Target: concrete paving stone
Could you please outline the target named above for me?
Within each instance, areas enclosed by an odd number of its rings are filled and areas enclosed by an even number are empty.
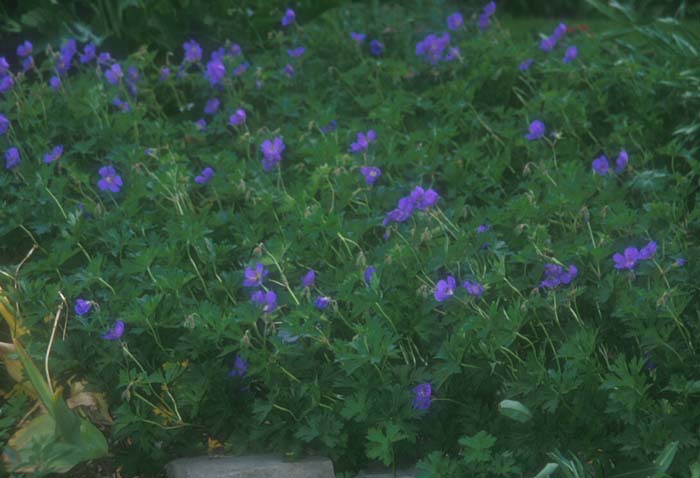
[[[289,461],[279,456],[273,455],[251,455],[247,456],[198,457],[177,459],[169,463],[166,468],[167,478],[335,478],[332,462],[326,458],[309,458],[298,461]]]

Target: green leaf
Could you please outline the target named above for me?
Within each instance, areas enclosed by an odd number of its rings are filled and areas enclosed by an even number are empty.
[[[548,477],[554,473],[559,467],[559,465],[555,463],[549,463],[545,465],[545,467],[533,478],[544,478]]]
[[[532,414],[530,410],[520,402],[511,400],[503,400],[499,405],[499,412],[506,416],[522,423],[526,422],[532,418]]]

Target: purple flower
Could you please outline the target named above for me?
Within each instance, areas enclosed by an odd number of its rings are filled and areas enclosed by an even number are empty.
[[[404,222],[410,218],[412,214],[414,207],[414,201],[409,197],[402,197],[398,202],[398,206],[393,210],[389,212],[383,222],[384,227],[391,222]]]
[[[413,388],[414,397],[413,402],[413,408],[417,410],[425,410],[429,409],[431,405],[431,401],[432,389],[431,384],[427,383],[422,383]]]
[[[109,52],[103,52],[98,55],[98,59],[97,60],[100,65],[106,65],[112,63],[112,58]]]
[[[198,131],[205,131],[207,127],[207,124],[205,119],[202,118],[196,121],[195,122],[195,127],[196,127]]]
[[[383,54],[385,47],[379,40],[375,39],[370,42],[370,50],[371,54],[375,56],[379,56]]]
[[[20,154],[18,148],[14,147],[10,147],[5,153],[5,160],[6,164],[5,164],[7,171],[19,165],[20,161]]]
[[[140,73],[137,67],[133,66],[130,66],[127,70],[127,80],[134,85],[140,81],[140,77],[141,77]]]
[[[566,34],[567,28],[565,24],[564,23],[560,23],[555,29],[551,37],[552,38],[554,39],[555,43],[559,41]]]
[[[639,251],[639,260],[647,260],[654,256],[656,252],[657,248],[657,244],[655,241],[651,241]]]
[[[541,282],[540,287],[547,288],[555,288],[561,285],[569,285],[578,274],[578,270],[574,265],[570,265],[566,271],[560,265],[554,264],[545,264],[545,279]]]
[[[207,62],[207,67],[206,76],[212,86],[220,83],[223,79],[225,75],[226,71],[223,62],[219,59],[215,59]]]
[[[530,123],[528,130],[530,132],[525,136],[527,140],[531,141],[540,139],[544,136],[546,128],[544,124],[539,120],[535,120]]]
[[[261,145],[261,150],[264,157],[262,162],[265,172],[269,172],[275,165],[281,161],[281,155],[285,148],[286,147],[281,137],[276,137],[271,141],[266,139]]]
[[[325,296],[319,296],[315,299],[314,304],[317,309],[322,310],[326,309],[330,304],[331,299],[329,297]]]
[[[459,47],[449,47],[447,53],[445,54],[444,61],[448,62],[461,57],[461,55]]]
[[[69,39],[64,45],[61,49],[61,53],[56,66],[57,70],[61,74],[67,73],[70,69],[73,56],[77,53],[77,42],[73,39]]]
[[[183,44],[184,56],[184,61],[190,63],[194,63],[200,61],[202,57],[202,50],[199,44],[195,40],[191,39]]]
[[[464,281],[462,285],[466,290],[469,295],[479,298],[483,295],[484,289],[482,285],[476,282]]]
[[[92,305],[90,301],[83,300],[82,298],[78,298],[75,303],[74,309],[76,314],[80,316],[82,316],[88,313],[91,309]]]
[[[159,82],[160,81],[164,81],[169,77],[170,73],[170,69],[166,67],[165,67],[160,70]]]
[[[495,14],[496,8],[496,4],[493,0],[484,7],[483,12],[486,15],[491,16]]]
[[[420,56],[433,65],[443,59],[443,54],[445,50],[449,45],[450,37],[448,33],[444,33],[443,35],[439,36],[432,34],[427,35],[423,40],[416,45],[416,55]]]
[[[369,166],[364,166],[359,169],[361,173],[364,177],[367,185],[372,185],[378,180],[381,175],[381,169],[377,167]]]
[[[305,288],[310,288],[314,286],[315,282],[316,273],[313,269],[309,269],[309,270],[302,278],[302,287]]]
[[[29,56],[22,61],[22,69],[25,73],[34,66],[34,61],[32,56]]]
[[[228,372],[228,377],[243,377],[247,373],[248,367],[248,363],[239,355],[237,355],[234,362],[233,369]]]
[[[476,230],[477,234],[481,234],[487,232],[490,228],[490,226],[485,224],[482,224],[478,226]]]
[[[420,186],[416,186],[411,192],[410,197],[416,207],[420,209],[426,209],[435,205],[439,199],[439,195],[434,190],[430,189],[426,191]]]
[[[570,63],[577,58],[578,54],[578,51],[576,46],[569,46],[566,51],[562,61],[567,64]]]
[[[625,168],[627,166],[628,162],[629,161],[627,152],[625,150],[621,150],[621,151],[616,159],[616,163],[615,172],[617,174],[621,173]]]
[[[84,46],[83,51],[79,58],[81,64],[87,63],[93,60],[96,56],[96,47],[93,43],[89,43]]]
[[[285,12],[281,20],[281,26],[286,27],[290,25],[295,22],[295,12],[291,9],[288,8]]]
[[[226,52],[224,48],[223,47],[219,47],[219,48],[211,52],[210,57],[211,60],[221,60],[226,56]]]
[[[234,76],[240,76],[246,72],[250,65],[246,62],[239,64],[233,71]]]
[[[130,105],[128,102],[124,101],[117,97],[115,97],[113,101],[113,105],[120,109],[123,113],[127,113],[131,111]]]
[[[51,88],[55,91],[59,90],[61,86],[61,81],[59,77],[57,76],[52,76],[49,81],[49,84]]]
[[[245,123],[246,119],[246,113],[244,109],[240,108],[238,108],[233,115],[230,116],[229,120],[229,124],[233,126],[236,126]]]
[[[241,55],[242,53],[242,49],[240,45],[235,43],[229,47],[229,53],[232,57],[236,57]]]
[[[290,63],[286,64],[284,68],[283,67],[283,72],[287,77],[292,78],[294,77],[295,72],[294,68]]]
[[[674,262],[674,266],[678,267],[682,267],[686,265],[687,264],[687,260],[684,258],[679,258]]]
[[[615,264],[614,268],[621,270],[629,270],[633,269],[636,265],[639,258],[639,252],[637,248],[633,247],[629,247],[624,250],[624,254],[616,253],[613,256],[613,260]]]
[[[99,169],[99,173],[102,177],[98,182],[98,186],[100,190],[105,191],[109,191],[115,193],[119,192],[123,184],[121,177],[116,173],[115,169],[111,166],[105,166]]]
[[[59,145],[55,147],[50,151],[51,152],[45,154],[43,158],[43,162],[47,164],[55,161],[61,157],[63,153],[63,145]]]
[[[204,110],[205,114],[212,115],[213,115],[218,111],[220,104],[220,102],[218,98],[211,98],[206,102]]]
[[[376,272],[375,266],[371,265],[365,269],[364,274],[364,279],[367,285],[371,285],[372,278],[375,274]]]
[[[436,285],[434,293],[434,297],[438,302],[442,302],[448,299],[455,294],[456,282],[454,277],[448,276],[446,280],[440,280]]]
[[[5,57],[3,56],[4,57],[0,57],[0,76],[4,76],[4,75],[8,74],[10,66]]]
[[[353,153],[358,153],[367,151],[369,144],[376,140],[376,134],[374,130],[369,130],[366,134],[361,132],[357,134],[356,141],[352,143],[349,150]]]
[[[556,44],[556,39],[555,39],[551,37],[547,37],[547,38],[542,39],[540,43],[540,50],[545,51],[543,52],[548,52],[552,50]]]
[[[325,134],[335,131],[337,128],[337,120],[333,120],[330,122],[325,126],[321,128],[321,132]]]
[[[244,280],[243,285],[246,287],[259,287],[262,283],[264,279],[268,274],[267,270],[262,263],[256,263],[255,268],[246,267],[244,274]]]
[[[366,38],[366,34],[362,33],[355,32],[351,32],[350,35],[353,41],[354,40],[358,44],[363,42]]]
[[[0,135],[2,135],[6,133],[9,128],[10,124],[10,121],[2,114],[0,114]]]
[[[533,62],[533,59],[526,59],[518,67],[520,71],[527,71],[531,66]]]
[[[593,160],[592,164],[592,168],[595,173],[602,176],[608,174],[609,170],[609,163],[607,158],[605,155],[601,155],[601,156]]]
[[[305,47],[301,46],[296,48],[287,51],[289,56],[295,58],[301,57],[305,52],[306,51]]]
[[[7,74],[4,76],[0,77],[0,93],[4,93],[10,90],[14,84],[14,82],[11,75]]]
[[[215,171],[210,167],[205,167],[199,175],[195,177],[194,181],[199,184],[206,184],[211,181],[215,173]]]
[[[456,12],[447,17],[447,25],[450,30],[456,30],[462,27],[464,23],[461,13]]]
[[[271,313],[275,311],[277,307],[277,297],[275,291],[269,291],[265,292],[258,290],[252,294],[251,299],[257,304],[262,307],[263,313]]]
[[[489,15],[488,15],[484,13],[484,14],[479,15],[477,24],[478,28],[482,31],[485,31],[490,25],[490,19]]]
[[[108,68],[105,72],[105,76],[108,82],[115,85],[119,83],[123,76],[123,73],[121,67],[117,62]]]
[[[116,320],[112,328],[106,333],[101,335],[101,338],[105,340],[117,340],[121,338],[124,332],[125,327],[125,323],[120,320]]]

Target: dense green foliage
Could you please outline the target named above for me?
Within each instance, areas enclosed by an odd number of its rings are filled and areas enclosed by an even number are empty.
[[[126,77],[115,86],[106,81],[103,67],[76,64],[55,92],[47,83],[56,59],[35,53],[38,70],[19,75],[0,103],[11,128],[0,139],[0,151],[16,145],[22,156],[20,166],[0,173],[0,283],[20,309],[22,323],[32,331],[26,348],[41,363],[62,292],[71,310],[55,339],[50,360],[52,377],[61,383],[76,376],[107,396],[115,424],[105,431],[124,473],[151,471],[175,455],[205,451],[210,437],[232,452],[277,451],[298,455],[313,452],[331,456],[339,471],[356,470],[374,461],[403,466],[419,462],[422,477],[533,476],[542,469],[561,477],[614,476],[633,469],[644,475],[700,476],[700,444],[699,267],[700,75],[697,34],[670,20],[635,26],[621,10],[611,10],[613,30],[568,33],[551,53],[540,52],[538,36],[514,37],[495,15],[489,30],[478,32],[471,11],[465,11],[465,28],[449,33],[461,57],[431,66],[416,55],[416,44],[428,33],[446,31],[445,19],[454,9],[380,5],[333,8],[310,21],[297,10],[297,24],[281,30],[277,16],[264,20],[276,30],[261,42],[242,43],[244,57],[226,57],[227,76],[220,87],[212,87],[195,64],[177,79],[182,49],[160,62],[158,52],[144,49],[119,60]],[[407,222],[381,226],[385,215],[416,186],[435,189],[441,197],[435,207],[415,212]],[[264,314],[243,284],[244,270],[260,262],[270,271],[263,284],[277,293],[278,310]],[[449,275],[485,285],[483,297],[471,297],[461,288],[442,303],[433,298],[436,283]],[[1,441],[33,405],[17,393],[0,408]],[[657,242],[657,252],[631,270],[615,269],[612,254]],[[578,276],[567,286],[540,288],[547,262],[578,267]],[[629,152],[629,163],[619,174],[595,175],[590,163],[605,152],[612,162],[622,148]],[[261,163],[261,143],[282,136],[286,145],[279,166],[266,174]],[[124,181],[120,192],[101,191],[99,169],[111,164]],[[347,152],[357,133],[373,129],[378,134],[365,155]],[[433,384],[430,409],[415,410],[412,389],[423,382]],[[367,164],[382,168],[381,178],[370,188],[358,170]],[[544,122],[548,134],[534,142],[524,138],[533,119]],[[120,340],[101,339],[117,318],[127,324]],[[137,97],[129,96],[126,73],[128,66],[138,67]],[[46,165],[41,158],[57,144],[65,145],[61,159]],[[240,107],[248,112],[245,125],[229,126],[229,117]],[[78,297],[95,302],[83,317],[72,312]],[[370,55],[368,42],[376,37],[387,47],[381,57]],[[214,96],[222,102],[218,113],[206,117],[203,105]],[[316,286],[304,289],[300,280],[310,267],[316,271]],[[238,355],[250,365],[246,372],[228,376]],[[561,61],[567,46],[577,45],[579,58],[568,64]],[[193,181],[206,166],[216,171],[208,185]],[[363,46],[349,39],[351,30],[369,33]],[[302,45],[308,49],[301,58],[288,58],[287,50]],[[326,310],[313,306],[318,294],[333,299]],[[230,74],[244,59],[253,65],[239,77]],[[159,81],[163,61],[171,61],[171,76]],[[130,102],[128,113],[113,105],[115,96]],[[368,285],[363,276],[369,264],[378,271]],[[535,60],[527,72],[517,67],[527,57]],[[295,67],[292,79],[281,71],[287,62]],[[209,125],[201,132],[194,123],[205,116]]]

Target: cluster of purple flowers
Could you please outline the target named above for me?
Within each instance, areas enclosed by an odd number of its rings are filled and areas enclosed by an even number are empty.
[[[432,189],[424,190],[421,186],[416,186],[411,192],[409,196],[405,196],[399,200],[396,208],[388,213],[383,222],[384,227],[392,222],[404,222],[410,218],[415,209],[424,210],[429,208],[435,205],[439,199],[438,193]]]
[[[573,265],[569,265],[568,269],[564,270],[562,266],[555,264],[547,263],[544,267],[545,278],[540,284],[540,288],[547,288],[552,289],[562,285],[568,285],[575,279],[578,274],[578,269]]]
[[[276,137],[272,140],[265,140],[261,145],[261,151],[263,155],[262,163],[264,171],[268,172],[282,160],[281,154],[285,149],[285,145],[281,137]]]
[[[268,275],[268,271],[262,263],[256,263],[254,268],[249,267],[244,270],[244,280],[243,285],[246,287],[261,287],[264,280]],[[266,291],[262,290],[258,290],[252,293],[251,298],[252,301],[262,307],[263,313],[271,313],[275,311],[277,307],[277,297],[275,292],[271,290]]]
[[[26,73],[30,69],[34,67],[34,61],[32,56],[33,48],[33,44],[26,39],[23,43],[18,46],[16,52],[18,57],[22,58],[22,71]]]
[[[604,154],[593,160],[592,164],[592,168],[595,173],[599,175],[604,176],[611,172],[609,162],[606,156]],[[620,174],[625,168],[629,161],[628,154],[625,150],[621,150],[615,161],[615,165],[614,174]]]
[[[363,153],[367,151],[370,143],[376,141],[376,133],[374,130],[370,130],[365,133],[361,132],[358,133],[355,142],[351,143],[349,151],[353,153]]]
[[[433,65],[437,64],[440,61],[450,61],[459,56],[459,49],[456,47],[450,47],[450,36],[447,32],[441,35],[429,34],[421,41],[416,46],[416,55],[425,58],[423,59]]]
[[[561,23],[555,29],[551,35],[541,40],[540,45],[540,49],[545,52],[553,50],[556,45],[564,36],[566,34],[567,28],[565,24]]]
[[[495,14],[496,9],[496,5],[494,1],[491,1],[484,7],[483,12],[479,15],[477,23],[478,27],[481,31],[485,31],[490,25],[490,17]]]
[[[455,294],[457,286],[455,278],[453,276],[449,276],[445,279],[439,280],[436,285],[434,292],[434,298],[439,302],[444,302]],[[463,282],[462,286],[467,292],[471,296],[479,298],[483,295],[484,289],[482,285],[477,282],[469,281],[468,280]]]
[[[640,260],[647,260],[652,258],[656,252],[657,248],[657,245],[655,241],[651,241],[640,250],[635,247],[628,247],[621,253],[615,253],[613,256],[614,268],[621,270],[630,270],[634,269]]]

